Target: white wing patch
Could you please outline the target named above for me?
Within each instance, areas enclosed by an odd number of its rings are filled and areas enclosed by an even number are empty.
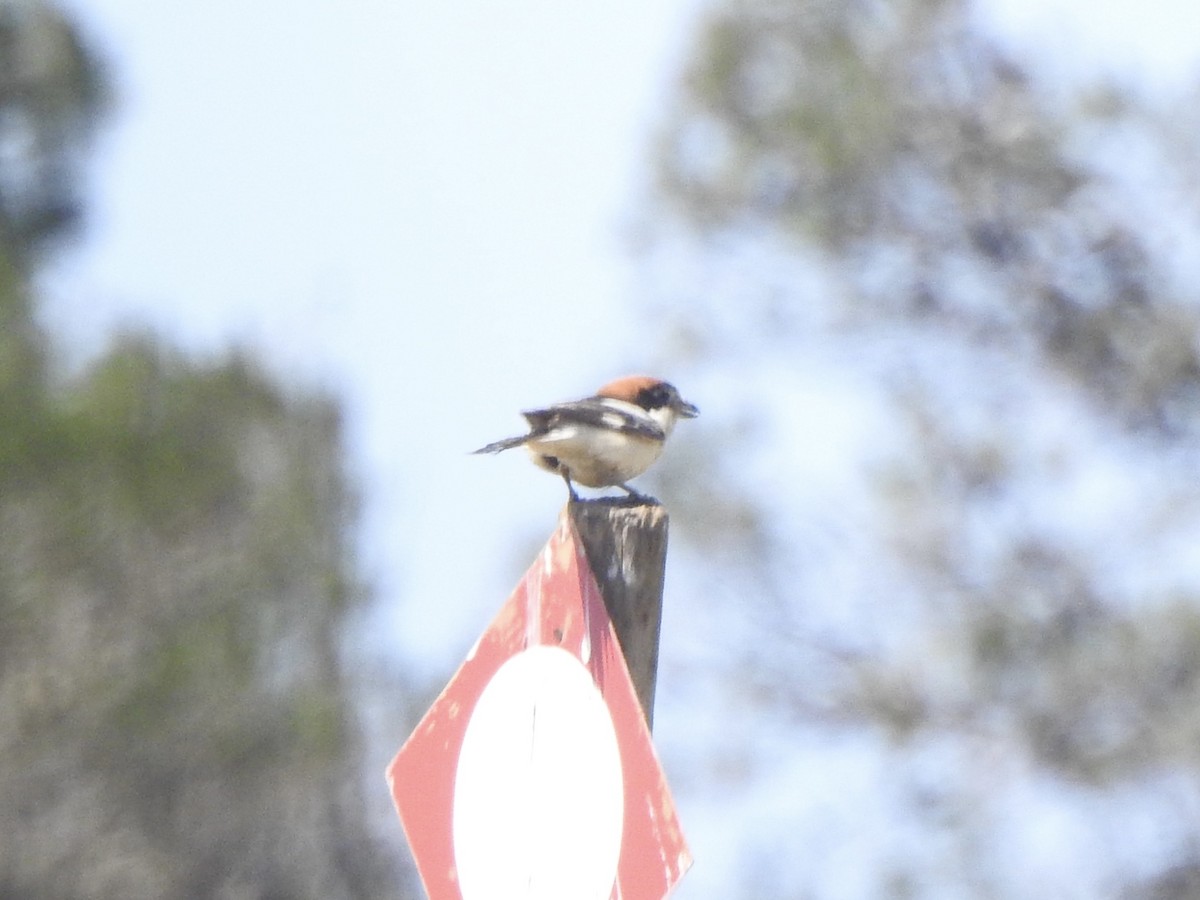
[[[573,442],[580,437],[580,428],[573,424],[558,424],[545,434],[537,437],[534,442],[538,444],[543,444],[568,443]]]

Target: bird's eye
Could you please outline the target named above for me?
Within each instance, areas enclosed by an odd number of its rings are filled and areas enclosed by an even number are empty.
[[[643,395],[643,406],[648,409],[661,407],[670,405],[672,398],[672,390],[669,385],[659,384],[644,390]]]

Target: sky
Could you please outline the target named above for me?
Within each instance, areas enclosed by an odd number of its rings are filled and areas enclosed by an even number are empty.
[[[497,579],[515,575],[513,537],[548,530],[563,498],[561,484],[518,467],[519,459],[469,457],[470,449],[520,430],[519,409],[585,394],[660,350],[651,338],[639,349],[645,324],[620,304],[628,277],[622,224],[645,177],[646,143],[687,33],[687,5],[679,0],[635,0],[604,4],[357,4],[264,2],[200,4],[185,12],[148,2],[81,0],[76,6],[111,60],[119,94],[115,120],[98,144],[88,241],[48,279],[53,329],[84,355],[115,327],[146,322],[188,348],[209,352],[236,341],[261,347],[283,376],[331,386],[348,404],[351,449],[365,495],[367,566],[409,659],[443,665],[470,642],[484,612],[496,604]],[[456,554],[462,545],[483,551],[466,566]]]
[[[379,606],[377,635],[420,672],[450,674],[551,528],[564,500],[561,483],[534,470],[518,454],[472,458],[467,451],[520,430],[519,409],[589,393],[601,382],[662,359],[667,338],[635,305],[637,271],[627,236],[645,201],[656,129],[668,114],[673,85],[696,32],[700,0],[611,0],[605,4],[461,1],[453,4],[260,0],[178,5],[141,0],[68,0],[111,65],[118,102],[90,165],[90,220],[85,240],[45,275],[46,323],[79,360],[97,352],[117,327],[150,327],[199,356],[239,343],[261,350],[280,377],[333,391],[345,402],[350,460],[364,500],[361,554]],[[1073,77],[1103,69],[1168,95],[1196,74],[1200,48],[1200,3],[1181,0],[990,0],[982,15],[1003,34]],[[684,817],[699,864],[679,896],[720,896],[723,821],[699,822],[693,831]],[[707,403],[680,386],[713,423],[728,413],[735,394]],[[672,702],[670,685],[660,685],[659,704]],[[672,637],[664,631],[664,660],[672,654]]]
[[[219,2],[178,9],[144,0],[70,0],[112,65],[118,107],[95,152],[88,239],[46,279],[49,323],[80,356],[96,352],[115,328],[148,325],[190,350],[213,353],[235,341],[261,348],[283,377],[330,386],[348,405],[351,450],[365,496],[364,558],[408,658],[440,665],[464,647],[492,598],[498,567],[513,575],[512,542],[492,539],[498,533],[532,538],[561,500],[561,485],[520,470],[516,459],[469,458],[466,451],[519,429],[518,409],[588,393],[598,384],[660,358],[665,339],[632,305],[635,271],[626,235],[648,185],[655,129],[663,120],[702,7],[697,0],[623,0],[606,4],[355,3]],[[1104,67],[1165,89],[1196,69],[1200,7],[1185,1],[990,0],[983,16],[1009,38],[1076,74]],[[466,567],[441,547],[492,548]]]

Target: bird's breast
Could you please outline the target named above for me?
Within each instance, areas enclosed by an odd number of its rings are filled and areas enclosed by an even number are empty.
[[[604,487],[624,483],[645,471],[662,454],[663,442],[625,433],[583,426],[574,426],[555,430],[543,437],[531,439],[526,445],[536,464],[551,471],[568,470],[573,481],[588,487]]]

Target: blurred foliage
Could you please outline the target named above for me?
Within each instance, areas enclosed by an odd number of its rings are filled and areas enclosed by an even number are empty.
[[[125,337],[78,377],[63,380],[52,346],[37,325],[30,277],[41,257],[79,218],[75,165],[107,95],[100,67],[68,18],[45,3],[0,0],[0,536],[0,808],[5,811],[0,853],[0,895],[7,897],[396,897],[402,880],[368,825],[363,749],[352,682],[339,650],[350,617],[364,599],[349,549],[356,508],[344,473],[338,408],[329,397],[288,395],[239,353],[219,362],[192,362],[151,337]]]
[[[77,226],[82,210],[77,184],[80,166],[88,141],[108,104],[107,82],[101,59],[82,37],[77,26],[60,9],[39,0],[0,0],[0,146],[3,150],[3,163],[0,167],[0,240],[17,263],[24,263]]]
[[[752,722],[790,722],[796,733],[883,735],[891,789],[906,795],[893,834],[917,836],[921,853],[881,849],[862,897],[1192,896],[1200,875],[1200,577],[1193,552],[1200,535],[1200,375],[1198,90],[1168,111],[1110,84],[1067,90],[1021,62],[989,35],[967,0],[740,0],[717,6],[707,21],[661,145],[659,220],[647,249],[651,269],[661,262],[659,312],[672,318],[679,352],[712,384],[736,381],[737,413],[767,426],[726,428],[713,455],[672,474],[682,504],[696,480],[723,488],[699,493],[683,515],[694,541],[729,572],[724,602],[757,625],[745,646],[726,644],[717,689]],[[798,448],[812,437],[794,391],[816,365],[874,398],[873,446],[855,448],[862,497],[826,496],[811,486]],[[744,897],[839,895],[831,863],[746,848],[747,870],[775,866],[776,888]],[[1097,848],[1085,867],[1067,852],[1055,866],[1011,866],[1049,817],[1069,845]],[[807,888],[791,890],[783,873],[807,865]],[[1127,821],[1154,850],[1134,859]],[[930,756],[942,759],[937,779],[928,777]],[[796,497],[825,504],[798,509]]]

